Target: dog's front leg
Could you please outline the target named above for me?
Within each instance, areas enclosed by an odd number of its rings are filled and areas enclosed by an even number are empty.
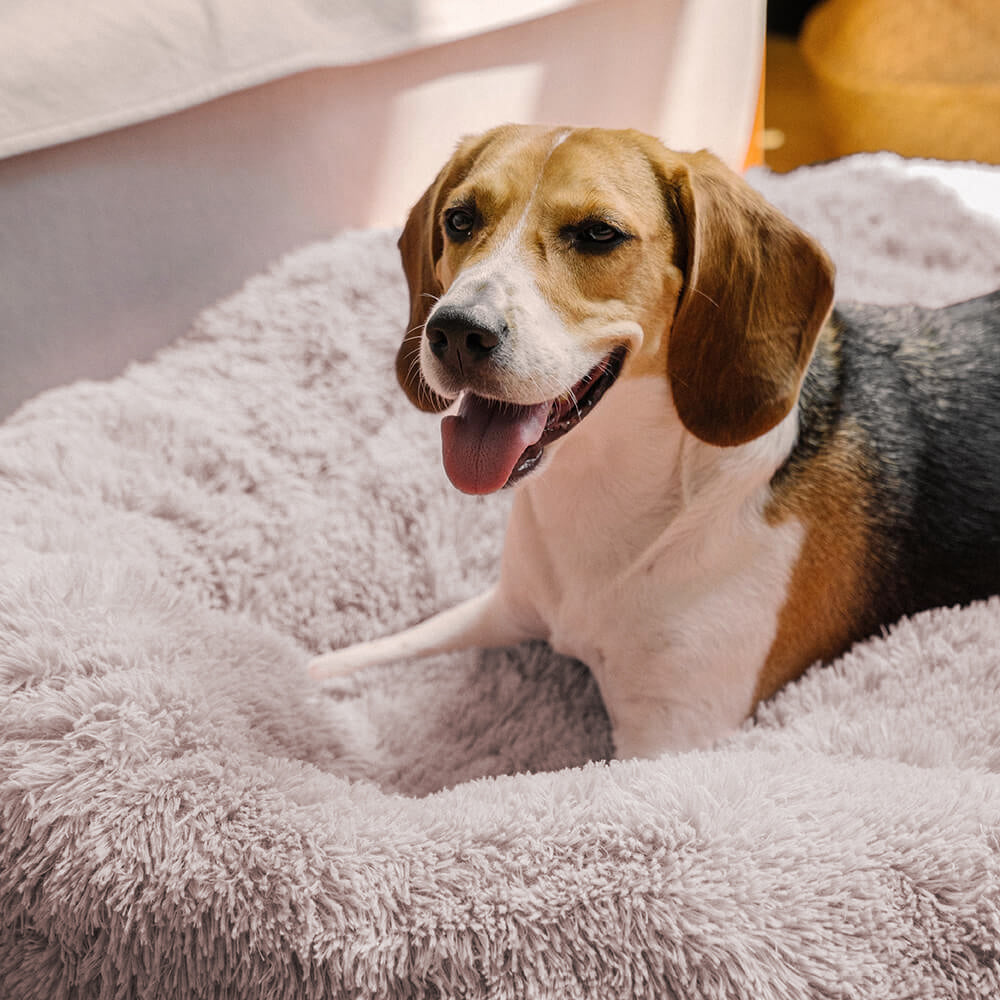
[[[606,678],[604,684],[599,683],[611,723],[615,755],[619,759],[656,757],[664,753],[706,749],[737,730],[752,709],[755,677],[724,670],[713,671],[710,666],[702,665],[701,682],[692,682],[690,671],[684,670],[658,673],[655,666],[648,671],[647,680],[640,690],[623,688]]]
[[[490,648],[512,645],[535,636],[517,624],[498,585],[489,590],[399,633],[350,646],[314,658],[309,665],[309,674],[316,679],[345,675],[367,667],[400,660],[471,648]]]

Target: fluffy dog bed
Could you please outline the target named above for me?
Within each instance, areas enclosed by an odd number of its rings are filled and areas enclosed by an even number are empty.
[[[608,763],[608,723],[587,670],[538,644],[375,669],[322,689],[303,676],[310,653],[395,629],[478,590],[494,575],[508,497],[474,500],[452,491],[440,469],[437,420],[412,410],[394,384],[391,360],[408,311],[392,233],[352,233],[298,251],[200,318],[186,339],[108,384],[77,384],[35,399],[0,429],[0,997],[16,1000],[67,998],[684,998],[989,998],[1000,992],[1000,600],[915,616],[786,689],[718,749],[649,761]],[[862,158],[754,182],[830,247],[840,266],[841,297],[941,303],[1000,287],[1000,225],[964,205],[951,191],[884,158]]]

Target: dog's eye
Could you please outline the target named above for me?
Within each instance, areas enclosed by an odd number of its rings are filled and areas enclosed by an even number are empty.
[[[469,238],[475,226],[476,220],[474,212],[467,208],[460,206],[447,210],[444,215],[444,227],[448,236],[453,240],[461,241]]]
[[[599,220],[589,220],[571,228],[569,235],[576,250],[586,253],[598,254],[608,252],[632,237],[609,223]]]

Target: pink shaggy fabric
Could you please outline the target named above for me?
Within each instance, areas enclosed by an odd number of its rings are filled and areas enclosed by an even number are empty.
[[[144,998],[593,998],[813,1000],[997,997],[1000,986],[1000,601],[921,615],[804,676],[717,750],[641,762],[608,763],[608,724],[587,670],[538,644],[386,667],[320,689],[302,673],[310,653],[395,629],[474,592],[494,576],[508,498],[467,499],[450,488],[440,468],[436,420],[413,411],[394,385],[391,361],[407,308],[391,233],[351,233],[295,253],[199,319],[184,340],[109,384],[77,384],[35,399],[0,428],[0,994],[12,1000]],[[840,263],[842,297],[946,302],[1000,286],[1000,226],[930,179],[908,177],[895,162],[860,158],[779,178],[759,173],[754,182],[829,246]]]

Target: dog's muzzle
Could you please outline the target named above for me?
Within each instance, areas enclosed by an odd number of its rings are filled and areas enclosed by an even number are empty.
[[[443,461],[447,473],[454,486],[466,493],[479,494],[491,493],[518,481],[539,465],[546,447],[574,428],[596,405],[620,374],[626,357],[626,348],[618,347],[606,356],[580,380],[555,399],[532,405],[520,405],[467,392],[462,394],[457,414],[444,417],[441,425]]]

